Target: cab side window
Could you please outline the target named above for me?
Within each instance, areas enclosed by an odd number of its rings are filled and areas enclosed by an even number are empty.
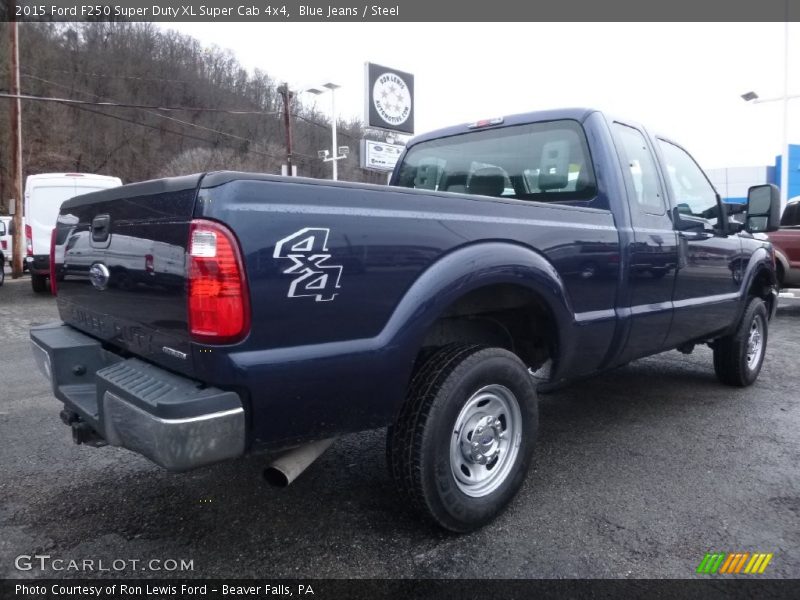
[[[667,174],[672,190],[675,204],[680,214],[705,219],[717,226],[719,219],[719,210],[716,191],[708,180],[703,172],[691,156],[681,148],[669,142],[659,139],[658,144],[663,156]]]
[[[649,214],[660,215],[665,214],[665,205],[661,190],[655,161],[642,133],[635,128],[619,123],[614,123],[613,127],[620,143],[628,165],[631,180],[635,194],[635,199],[641,211]]]

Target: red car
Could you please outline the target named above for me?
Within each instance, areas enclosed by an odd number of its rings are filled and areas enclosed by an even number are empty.
[[[781,219],[781,228],[777,231],[768,233],[768,237],[775,247],[777,279],[781,287],[800,287],[800,198],[795,198],[788,202]]]

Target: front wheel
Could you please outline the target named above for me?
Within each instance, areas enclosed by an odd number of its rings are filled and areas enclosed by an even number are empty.
[[[764,301],[759,298],[752,298],[748,304],[736,331],[732,334],[716,341],[713,346],[714,366],[717,377],[724,384],[743,387],[751,385],[758,377],[763,364],[768,338],[768,324],[767,311]]]
[[[522,485],[530,464],[538,427],[537,399],[534,384],[524,364],[514,354],[503,349],[454,344],[437,350],[421,365],[412,381],[406,402],[395,424],[390,427],[387,443],[387,455],[391,473],[400,491],[414,507],[445,529],[457,532],[467,532],[488,523],[504,509]]]

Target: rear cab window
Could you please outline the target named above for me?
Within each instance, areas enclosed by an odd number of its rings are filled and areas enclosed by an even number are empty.
[[[575,120],[560,120],[487,129],[480,129],[457,135],[422,142],[409,149],[399,170],[397,186],[434,191],[450,192],[586,206],[597,197],[597,186],[585,134],[581,125]],[[592,203],[594,208],[609,208]]]

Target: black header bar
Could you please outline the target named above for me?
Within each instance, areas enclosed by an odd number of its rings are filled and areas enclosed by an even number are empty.
[[[20,579],[0,580],[0,596],[6,600],[82,600],[86,598],[140,600],[230,600],[244,598],[263,600],[375,600],[386,599],[419,600],[462,600],[466,598],[492,598],[497,600],[572,599],[681,600],[685,598],[701,600],[760,598],[775,600],[797,597],[798,580],[774,580],[755,578],[710,577],[691,580],[563,580],[513,580],[475,579],[429,580],[393,579],[370,580],[226,579],[70,579],[50,580]]]
[[[5,0],[0,4],[0,21],[84,21],[201,22],[255,22],[274,23],[298,21],[335,22],[578,22],[639,22],[643,21],[724,22],[770,21],[775,22],[800,20],[800,3],[795,0],[674,0],[656,1],[634,0],[307,0]],[[680,43],[678,33],[675,42]]]

